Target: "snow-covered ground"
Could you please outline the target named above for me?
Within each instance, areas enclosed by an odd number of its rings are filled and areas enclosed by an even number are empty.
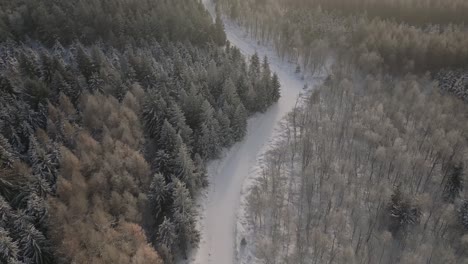
[[[224,21],[227,37],[231,43],[239,48],[244,55],[249,56],[257,52],[262,59],[265,55],[269,58],[271,70],[278,74],[281,81],[282,88],[280,101],[274,105],[265,113],[256,115],[248,121],[248,132],[243,141],[238,143],[228,151],[218,160],[212,162],[207,166],[210,179],[210,186],[199,202],[201,215],[200,214],[199,226],[201,233],[201,243],[189,261],[194,264],[218,264],[253,263],[252,256],[253,248],[249,246],[250,242],[247,238],[248,246],[241,253],[239,249],[241,237],[249,237],[249,229],[244,210],[240,207],[243,203],[244,197],[256,173],[261,156],[271,145],[278,133],[279,123],[284,116],[294,108],[300,95],[304,92],[303,88],[306,83],[295,72],[296,65],[280,60],[272,47],[258,45],[256,41],[252,39],[240,28],[229,21]],[[202,0],[210,13],[214,14],[214,7],[211,0]],[[313,87],[315,83],[309,81],[308,87]]]

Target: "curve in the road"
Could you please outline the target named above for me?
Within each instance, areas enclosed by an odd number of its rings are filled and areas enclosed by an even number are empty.
[[[242,186],[251,168],[255,166],[256,158],[272,136],[280,120],[295,107],[296,101],[302,90],[304,83],[294,72],[295,66],[289,63],[280,60],[272,48],[258,45],[255,40],[250,39],[241,29],[228,21],[225,21],[225,28],[228,39],[232,44],[238,47],[245,56],[249,56],[257,52],[261,58],[265,56],[269,58],[271,69],[279,75],[282,87],[282,96],[278,103],[271,107],[266,113],[257,115],[249,120],[247,134],[243,141],[238,143],[219,160],[213,162],[207,167],[210,174],[210,187],[204,202],[201,223],[201,230],[202,240],[199,248],[195,253],[191,261],[195,264],[235,264],[235,242],[236,214],[240,202]],[[213,14],[214,10],[213,3],[209,0],[202,0],[209,12]]]

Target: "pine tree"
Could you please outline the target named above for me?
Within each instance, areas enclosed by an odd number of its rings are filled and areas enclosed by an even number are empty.
[[[460,222],[465,229],[466,230],[468,230],[468,200],[464,200],[461,205],[461,206],[458,210]]]
[[[42,227],[45,222],[47,218],[48,213],[46,201],[35,193],[31,192],[27,198],[27,203],[23,213],[25,213],[34,220],[33,223],[36,227]]]
[[[12,147],[6,138],[1,134],[0,135],[0,168],[3,167],[11,167],[13,163],[16,158],[16,156]]]
[[[241,101],[245,104],[249,99],[249,82],[245,73],[243,72],[244,73],[240,74],[239,78],[237,81],[237,92]]]
[[[0,91],[4,96],[9,95],[15,97],[20,94],[20,92],[14,85],[10,80],[10,79],[5,76],[4,77],[1,73],[0,76]]]
[[[178,150],[182,142],[180,137],[177,133],[173,126],[169,123],[167,119],[163,120],[163,124],[157,141],[157,145],[159,148],[164,150],[173,156]]]
[[[104,85],[104,81],[101,77],[99,73],[95,72],[89,77],[88,82],[88,89],[93,93],[100,92],[98,93],[103,93]]]
[[[231,126],[231,122],[228,116],[220,109],[217,113],[216,117],[219,123],[220,127],[220,137],[221,143],[223,147],[227,147],[231,145],[233,140],[232,135],[233,134]]]
[[[279,79],[276,73],[274,73],[272,79],[271,84],[272,82],[271,96],[272,102],[278,102],[281,96],[281,92],[280,91],[281,85],[279,81]]]
[[[177,155],[175,159],[175,163],[176,171],[174,175],[185,184],[186,188],[187,188],[193,197],[196,194],[201,186],[196,185],[199,181],[197,179],[198,177],[194,163],[189,154],[185,144],[181,144]]]
[[[19,249],[17,244],[11,237],[9,232],[2,227],[0,225],[0,263],[19,263],[18,257],[19,253]]]
[[[146,132],[152,137],[154,138],[158,137],[163,124],[166,117],[167,105],[163,98],[159,95],[155,93],[149,93],[149,94],[144,103],[143,108],[142,114]]]
[[[170,255],[173,251],[174,245],[178,238],[175,227],[174,223],[168,217],[164,217],[164,218],[163,222],[159,225],[157,235],[158,239],[157,239],[159,244],[164,246],[167,250],[168,248]]]
[[[63,77],[60,73],[60,72],[56,71],[53,75],[50,86],[52,90],[52,95],[55,96],[54,101],[56,102],[58,99],[58,95],[62,93],[72,100],[72,102],[76,102],[78,99],[79,95],[79,91],[72,89],[71,85],[67,83]]]
[[[172,197],[174,202],[172,210],[174,218],[174,222],[176,227],[176,231],[179,236],[179,247],[183,255],[186,259],[188,251],[192,246],[197,245],[200,239],[200,235],[196,228],[196,215],[192,200],[190,196],[189,192],[183,183],[177,179],[174,179],[173,184],[174,185],[173,190]]]
[[[266,99],[263,100],[263,101],[265,105],[262,106],[263,109],[266,109],[271,105],[272,101],[272,85],[271,80],[272,80],[270,67],[269,64],[268,59],[265,55],[262,66],[262,76],[260,85],[261,93],[261,97]]]
[[[53,256],[52,249],[50,243],[43,234],[32,225],[26,222],[22,218],[16,220],[14,224],[16,230],[20,230],[18,233],[18,245],[22,253],[21,260],[26,263],[31,263],[44,264],[53,263]]]
[[[156,220],[160,218],[161,214],[163,213],[164,205],[168,196],[168,191],[165,178],[162,174],[157,173],[153,177],[150,187],[149,191],[148,196],[152,210],[153,215]]]
[[[198,136],[197,145],[197,151],[202,157],[207,158],[212,158],[217,156],[219,151],[220,142],[219,133],[220,129],[218,121],[214,118],[214,110],[210,103],[206,99],[202,105],[201,119],[202,121],[200,132]]]
[[[260,60],[257,52],[255,52],[254,55],[253,54],[250,61],[249,74],[250,76],[255,79],[259,77],[260,75]]]
[[[171,105],[168,110],[168,120],[169,122],[176,130],[181,136],[183,140],[183,141],[187,146],[191,146],[193,140],[192,136],[193,134],[193,130],[187,125],[185,115],[175,101],[170,104]]]
[[[401,186],[398,186],[394,191],[391,197],[391,201],[389,205],[389,212],[391,220],[389,228],[391,232],[395,235],[404,230],[409,226],[419,223],[421,213],[418,208],[411,204],[410,200],[406,197],[404,195],[401,190]]]
[[[456,165],[451,168],[451,172],[446,183],[443,193],[443,197],[446,202],[453,203],[463,189],[463,167],[460,165]]]
[[[53,74],[55,71],[55,67],[53,58],[51,57],[47,51],[41,49],[39,57],[40,56],[41,65],[40,66],[41,78],[44,82],[48,84],[51,82]]]
[[[300,65],[297,65],[295,72],[297,74],[299,74],[301,72],[301,68]]]
[[[35,59],[37,56],[36,52],[32,50],[28,50],[20,53],[19,60],[19,66],[21,70],[24,74],[26,76],[33,79],[36,79],[41,77],[41,70],[39,64]]]
[[[47,181],[52,188],[55,184],[59,167],[59,154],[57,149],[52,149],[48,150],[43,148],[37,141],[35,137],[32,134],[30,137],[29,152],[29,158],[32,165],[33,173],[36,176]]]
[[[29,104],[34,110],[38,111],[40,107],[41,104],[46,104],[48,99],[50,96],[50,89],[42,82],[37,79],[26,79],[24,83],[24,91],[27,96]]]
[[[81,44],[79,44],[77,48],[77,53],[76,57],[77,65],[79,70],[83,75],[86,79],[86,81],[88,81],[96,70],[95,65],[90,57]]]
[[[181,99],[183,103],[182,105],[182,109],[186,118],[186,121],[190,128],[196,132],[200,127],[204,120],[202,120],[202,106],[204,102],[204,98],[199,93],[197,89],[194,85],[191,85],[189,90],[187,94],[183,92],[181,95]]]
[[[247,113],[245,107],[241,103],[237,108],[235,113],[234,118],[232,121],[232,125],[233,137],[235,141],[238,141],[242,139],[245,135],[247,131]]]
[[[193,160],[197,168],[198,178],[199,182],[197,185],[199,186],[206,187],[208,186],[208,182],[207,175],[206,166],[204,161],[201,157],[199,153],[196,153]]]
[[[231,105],[236,106],[241,102],[239,96],[237,92],[237,89],[231,79],[229,77],[224,83],[222,93],[220,97],[220,101],[222,102],[224,101]]]
[[[271,77],[271,72],[267,56],[266,55],[263,59],[262,70],[262,74],[263,72],[264,79],[263,81],[267,82],[271,81],[269,80]]]
[[[167,175],[175,174],[178,170],[177,165],[176,158],[178,155],[179,149],[183,144],[182,140],[180,136],[170,124],[167,120],[165,120],[161,129],[159,137],[156,141],[157,152],[154,158],[153,162],[153,166],[157,172]]]
[[[214,32],[215,42],[216,44],[221,46],[225,44],[226,42],[226,35],[224,31],[224,24],[219,13],[217,13],[214,26]]]

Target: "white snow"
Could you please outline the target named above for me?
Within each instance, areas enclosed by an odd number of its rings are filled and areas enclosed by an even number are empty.
[[[272,71],[277,73],[282,85],[281,98],[279,102],[268,109],[266,113],[256,115],[248,121],[248,132],[244,140],[238,143],[224,154],[221,158],[208,164],[208,170],[210,186],[203,197],[199,200],[200,212],[199,226],[201,233],[201,242],[198,249],[193,251],[193,256],[188,260],[194,264],[218,264],[253,263],[252,249],[249,245],[240,257],[238,248],[241,238],[248,235],[248,225],[243,207],[239,207],[256,173],[258,166],[258,160],[265,151],[272,143],[278,132],[278,127],[282,118],[294,108],[306,82],[302,80],[295,72],[296,65],[280,60],[274,51],[273,47],[258,45],[254,39],[249,38],[243,30],[229,21],[225,20],[225,28],[227,36],[232,45],[237,46],[245,56],[249,56],[257,52],[261,58],[268,57]],[[211,0],[201,0],[213,16],[214,6]],[[313,87],[316,82],[310,81],[308,87]]]

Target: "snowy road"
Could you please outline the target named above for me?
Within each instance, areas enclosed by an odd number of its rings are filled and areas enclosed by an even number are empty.
[[[244,32],[232,23],[225,21],[225,28],[229,41],[240,49],[243,54],[247,56],[252,55],[256,50],[261,58],[268,56],[272,70],[277,73],[281,81],[282,89],[282,96],[279,102],[270,108],[266,113],[257,115],[250,119],[248,125],[248,132],[244,140],[233,147],[219,160],[212,161],[207,168],[210,175],[210,186],[207,194],[201,202],[201,214],[200,227],[202,236],[200,246],[191,259],[192,264],[230,264],[237,263],[235,250],[237,214],[240,205],[242,186],[251,171],[256,165],[257,156],[267,147],[275,132],[275,128],[283,117],[294,108],[298,97],[303,90],[304,82],[294,72],[295,66],[289,63],[284,62],[279,59],[272,48],[257,45],[255,41],[246,36]],[[210,0],[202,0],[212,15],[214,9]]]

